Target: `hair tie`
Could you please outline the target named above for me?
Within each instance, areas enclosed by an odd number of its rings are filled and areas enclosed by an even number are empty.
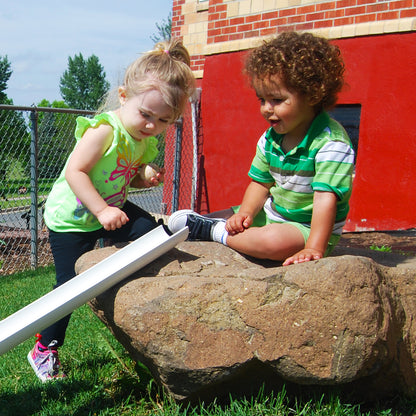
[[[169,55],[169,50],[167,49],[165,49],[164,52],[165,53],[168,55]]]

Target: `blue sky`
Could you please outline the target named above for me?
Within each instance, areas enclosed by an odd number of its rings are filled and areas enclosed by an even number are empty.
[[[172,0],[122,0],[118,2],[111,0],[73,0],[67,1],[45,0],[20,0],[15,2],[7,0],[0,0],[0,56],[7,56],[13,72],[6,91],[7,96],[12,99],[15,105],[30,106],[45,98],[51,102],[55,100],[62,100],[59,90],[59,79],[68,66],[68,57],[81,53],[86,59],[93,54],[97,56],[106,73],[107,79],[113,88],[118,85],[126,67],[143,52],[152,48],[153,43],[150,37],[157,32],[156,23],[161,23],[166,20],[172,8]]]

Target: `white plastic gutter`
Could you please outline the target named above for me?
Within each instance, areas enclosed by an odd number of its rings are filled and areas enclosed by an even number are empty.
[[[180,242],[186,240],[189,232],[188,227],[183,228],[170,237],[162,226],[159,226],[79,275],[1,321],[0,322],[0,356],[19,344],[70,313],[80,306],[102,293],[173,248]]]

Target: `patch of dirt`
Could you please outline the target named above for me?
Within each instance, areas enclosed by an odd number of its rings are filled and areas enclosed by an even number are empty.
[[[32,263],[32,252],[30,231],[15,227],[0,226],[0,275],[12,274],[21,271],[31,269]],[[37,259],[37,267],[46,266],[53,263],[53,259],[50,249],[48,238],[48,233],[44,230],[38,230]]]
[[[339,244],[344,247],[367,248],[374,246],[379,248],[386,247],[391,247],[392,252],[402,252],[406,254],[416,255],[416,230],[407,230],[405,231],[377,232],[365,232],[347,233],[343,234]]]
[[[332,255],[358,255],[368,257],[381,264],[392,267],[396,266],[416,268],[416,229],[411,230],[376,232],[365,232],[347,233],[343,234],[338,245],[334,250]]]

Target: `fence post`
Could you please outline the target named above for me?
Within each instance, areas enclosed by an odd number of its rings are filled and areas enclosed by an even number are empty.
[[[30,157],[30,193],[31,197],[30,218],[31,252],[31,266],[33,269],[37,268],[38,260],[38,248],[37,244],[38,236],[38,124],[37,126],[38,115],[37,111],[31,111],[30,117],[31,121],[31,134]]]
[[[180,175],[181,161],[182,137],[183,125],[183,121],[182,117],[176,121],[175,126],[176,127],[175,134],[175,154],[174,161],[173,184],[173,188],[172,209],[172,213],[178,210],[179,198]]]
[[[198,137],[199,109],[201,93],[201,88],[196,88],[195,96],[191,98],[192,118],[192,128],[193,158],[192,181],[191,204],[191,209],[195,211],[195,205],[197,188],[198,172]]]

